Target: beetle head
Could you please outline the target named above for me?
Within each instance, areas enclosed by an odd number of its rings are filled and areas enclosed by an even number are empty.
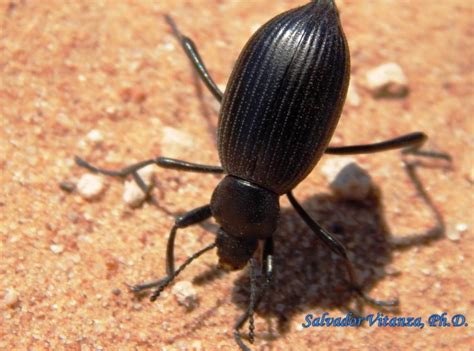
[[[253,255],[258,245],[258,240],[235,237],[226,233],[224,230],[220,229],[216,238],[217,252],[219,259],[218,266],[225,270],[230,271],[242,269]]]
[[[211,213],[221,227],[216,240],[220,266],[228,270],[241,269],[253,255],[258,245],[258,240],[262,240],[271,236],[276,228],[279,216],[279,195],[247,181],[231,176],[226,176],[215,189],[211,201]]]

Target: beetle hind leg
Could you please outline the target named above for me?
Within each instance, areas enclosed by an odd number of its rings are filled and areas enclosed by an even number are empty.
[[[421,132],[415,132],[380,142],[367,144],[344,146],[338,146],[334,147],[330,146],[325,150],[325,154],[340,155],[367,154],[399,149],[401,149],[402,154],[410,154],[418,156],[442,159],[447,161],[451,161],[451,155],[444,153],[425,150],[420,150],[421,148],[428,138],[427,135]]]

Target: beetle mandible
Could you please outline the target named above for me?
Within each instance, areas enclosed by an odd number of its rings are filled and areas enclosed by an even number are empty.
[[[134,286],[132,290],[136,292],[155,287],[151,297],[153,302],[160,294],[188,264],[204,253],[216,247],[220,267],[227,270],[241,269],[250,263],[251,285],[250,306],[234,327],[234,338],[242,349],[247,349],[240,336],[239,329],[249,319],[249,338],[252,343],[254,336],[253,313],[273,277],[273,239],[280,213],[279,198],[285,194],[296,211],[315,234],[333,251],[344,259],[352,291],[369,303],[381,306],[395,306],[399,301],[379,301],[367,296],[360,285],[354,268],[342,243],[310,217],[294,197],[292,191],[313,169],[323,154],[347,154],[370,153],[401,148],[406,152],[428,156],[427,152],[418,150],[427,138],[424,133],[416,132],[378,143],[340,147],[327,147],[340,117],[348,86],[350,71],[349,51],[334,0],[315,0],[305,5],[280,14],[263,25],[248,41],[236,62],[224,93],[216,85],[206,68],[193,41],[180,32],[171,17],[164,16],[203,81],[221,105],[217,135],[218,152],[222,166],[207,166],[164,157],[155,158],[115,171],[95,167],[76,156],[76,163],[93,172],[122,177],[132,175],[143,190],[148,190],[136,171],[152,163],[162,167],[184,171],[221,174],[225,175],[214,191],[209,204],[192,210],[178,217],[169,235],[166,256],[167,277],[159,280]],[[220,227],[215,242],[192,255],[176,270],[174,262],[175,238],[178,230],[201,222],[213,216]],[[259,242],[263,243],[262,259],[265,281],[260,295],[256,291],[256,262],[254,256]]]

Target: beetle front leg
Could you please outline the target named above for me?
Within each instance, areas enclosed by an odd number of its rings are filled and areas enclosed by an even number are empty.
[[[199,75],[209,90],[220,103],[223,97],[223,93],[222,92],[213,80],[206,68],[205,64],[200,56],[196,46],[194,42],[188,37],[182,34],[179,30],[175,22],[169,15],[165,15],[165,19],[172,29],[174,34],[180,42],[183,49]]]
[[[263,264],[262,268],[265,278],[262,289],[258,297],[255,297],[255,291],[252,299],[252,292],[251,297],[250,305],[246,312],[239,318],[234,326],[234,339],[241,349],[245,351],[250,350],[243,342],[239,330],[246,321],[250,319],[249,334],[249,339],[252,343],[254,338],[253,313],[261,301],[273,279],[273,250],[274,246],[272,237],[265,239],[263,253]],[[254,261],[251,261],[251,269],[255,271]],[[253,290],[252,286],[256,285],[254,280],[251,284],[251,290]],[[251,280],[252,276],[253,273],[251,271]],[[256,301],[252,301],[253,298]]]
[[[421,156],[444,159],[445,160],[450,161],[451,159],[450,155],[443,153],[429,151],[419,150],[428,138],[427,135],[421,132],[415,132],[392,139],[376,143],[370,144],[355,145],[338,147],[326,147],[325,154],[340,155],[368,154],[398,149],[403,149],[402,154],[411,154]]]
[[[332,251],[341,256],[344,260],[349,276],[351,288],[363,299],[370,304],[382,307],[393,307],[398,305],[398,299],[386,301],[376,300],[367,295],[363,292],[362,287],[359,283],[354,267],[348,257],[346,248],[344,246],[339,240],[321,227],[317,222],[313,220],[296,200],[291,191],[286,194],[290,202],[302,219],[310,228]]]
[[[161,279],[132,286],[131,289],[133,292],[138,293],[144,290],[159,286],[175,274],[174,255],[175,240],[178,229],[185,228],[203,221],[211,217],[210,205],[206,205],[192,210],[182,215],[177,218],[173,227],[170,232],[167,245],[166,260],[166,265],[167,277]]]

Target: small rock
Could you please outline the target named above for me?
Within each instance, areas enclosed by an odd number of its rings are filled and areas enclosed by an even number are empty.
[[[447,238],[452,241],[459,241],[461,238],[460,232],[450,230],[447,234]]]
[[[50,249],[53,253],[58,254],[62,252],[63,252],[64,248],[62,245],[56,244],[52,244],[51,246],[50,244]]]
[[[371,179],[367,172],[354,162],[352,162],[344,166],[330,182],[330,187],[335,196],[352,200],[363,200],[368,196],[372,188]]]
[[[429,276],[432,274],[432,273],[431,269],[427,268],[422,268],[421,270],[422,274]]]
[[[408,81],[401,67],[396,63],[391,62],[389,63],[383,64],[367,72],[366,79],[366,85],[375,97],[402,97],[407,95],[408,91]]]
[[[189,310],[194,309],[198,304],[198,297],[196,292],[191,282],[187,281],[180,281],[173,286],[172,293],[176,297],[179,304],[185,306]]]
[[[109,115],[115,115],[117,111],[116,107],[114,106],[108,106],[105,110],[105,112]]]
[[[343,198],[355,200],[363,200],[368,196],[372,188],[371,179],[367,172],[356,164],[355,159],[350,157],[343,157],[339,158],[328,159],[322,166],[320,170],[330,184],[330,187],[336,197],[337,196]]]
[[[58,183],[60,184],[59,185],[60,189],[64,191],[69,193],[73,192],[76,188],[76,184],[74,182],[70,181],[62,181]]]
[[[337,157],[333,158],[328,158],[322,165],[320,169],[322,174],[324,175],[328,182],[331,182],[343,168],[349,164],[356,162],[355,158],[349,157]]]
[[[103,141],[104,139],[102,134],[99,130],[93,129],[87,135],[87,139],[92,142],[95,143],[99,143]]]
[[[137,207],[141,205],[147,196],[133,179],[125,183],[123,195],[123,201],[131,207]],[[152,164],[141,169],[137,172],[140,177],[143,181],[147,187],[148,192],[153,185],[153,179],[155,168]]]
[[[85,199],[90,200],[98,198],[102,193],[104,189],[104,183],[102,177],[92,174],[86,174],[82,176],[77,185],[77,189],[80,195]]]
[[[12,289],[13,288],[8,288],[5,293],[4,300],[5,305],[12,308],[16,306],[19,302],[19,296],[16,290]]]
[[[456,225],[456,230],[461,233],[466,231],[468,229],[468,225],[465,223],[460,223]]]
[[[302,331],[306,328],[304,328],[302,323],[297,323],[296,327],[296,331]]]
[[[166,43],[162,45],[161,44],[161,48],[166,51],[173,51],[175,49],[175,45],[172,43]]]
[[[174,128],[168,127],[163,127],[163,134],[161,143],[162,149],[162,153],[167,155],[169,157],[180,157],[184,153],[188,152],[193,149],[194,144],[193,137],[189,134],[180,130]]]
[[[112,294],[116,296],[122,295],[121,294],[121,290],[119,288],[115,288],[112,290]]]
[[[346,100],[350,105],[355,107],[360,105],[361,101],[360,97],[357,91],[355,84],[352,79],[351,79],[349,83]]]

